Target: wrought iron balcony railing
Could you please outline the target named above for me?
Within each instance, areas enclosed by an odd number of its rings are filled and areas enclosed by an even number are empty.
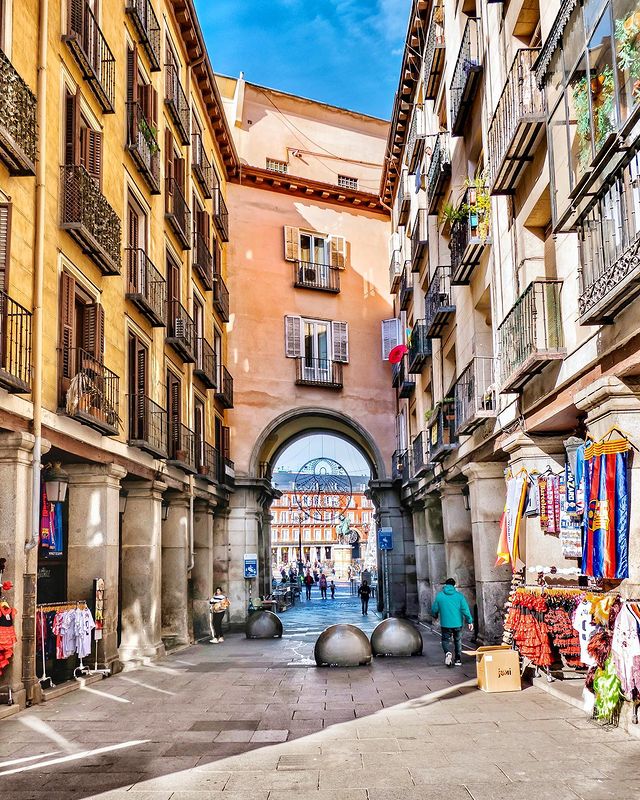
[[[127,148],[146,182],[152,194],[160,194],[160,168],[159,147],[154,129],[147,120],[139,103],[127,102]]]
[[[550,361],[563,358],[566,353],[564,345],[560,298],[562,280],[538,280],[532,282],[518,299],[498,328],[500,355],[500,369],[501,391],[506,393],[520,391],[530,378],[541,371]]]
[[[429,452],[426,433],[422,431],[412,440],[411,451],[412,456],[411,461],[411,473],[414,478],[420,476],[429,466]]]
[[[494,114],[488,133],[488,147],[491,172],[491,194],[508,194],[513,192],[517,185],[525,165],[532,160],[532,154],[536,143],[545,125],[546,115],[545,93],[537,88],[533,66],[540,51],[539,49],[518,49]]]
[[[0,48],[0,155],[11,175],[34,175],[37,143],[37,128],[36,117],[37,103],[35,95],[27,85]]]
[[[212,166],[205,149],[201,134],[199,133],[192,133],[192,168],[194,176],[200,187],[205,198],[212,198]]]
[[[480,19],[471,17],[467,21],[464,31],[459,52],[454,69],[450,90],[451,100],[451,133],[455,136],[462,135],[469,112],[473,103],[482,68],[481,57],[480,32]]]
[[[221,275],[216,275],[213,285],[213,305],[220,318],[224,322],[229,322],[230,318],[230,314],[229,291]]]
[[[407,398],[411,396],[415,390],[415,379],[408,369],[408,365],[406,355],[401,362],[393,365],[392,370],[392,386],[398,390],[398,396],[401,398]]]
[[[214,189],[213,198],[213,216],[214,224],[218,232],[220,238],[222,242],[229,242],[229,217],[227,207],[221,189],[218,187]]]
[[[82,166],[66,165],[61,167],[61,227],[69,232],[89,255],[104,275],[118,275],[121,270],[121,222],[119,217],[102,193],[98,184]]]
[[[424,83],[425,99],[435,100],[437,94],[444,68],[445,50],[445,39],[444,30],[445,12],[442,0],[438,0],[433,5],[428,30],[424,61],[424,68],[425,72]]]
[[[217,370],[216,355],[214,350],[210,343],[203,337],[196,338],[196,359],[194,367],[194,374],[200,378],[207,388],[216,389],[216,384]]]
[[[193,473],[197,472],[196,457],[196,436],[193,430],[175,420],[168,420],[168,445],[169,449],[168,458],[169,463],[180,468],[186,472]]]
[[[62,399],[62,404],[68,415],[108,436],[118,435],[120,425],[119,408],[119,376],[110,370],[99,360],[81,348],[76,348],[66,353],[61,352],[61,359],[68,362],[68,374],[72,375],[69,387]]]
[[[390,279],[390,291],[392,294],[397,293],[400,285],[400,281],[403,273],[403,263],[400,250],[396,249],[391,254],[389,273]]]
[[[393,480],[401,480],[403,483],[409,480],[409,451],[405,449],[403,450],[397,450],[393,453],[392,460],[392,476]]]
[[[4,291],[0,291],[0,386],[11,393],[29,393],[31,389],[31,325],[32,313],[15,301]]]
[[[196,360],[196,342],[195,325],[193,320],[181,303],[176,300],[172,300],[168,302],[168,320],[166,342],[171,345],[185,363],[194,363]]]
[[[178,137],[181,144],[185,146],[190,144],[190,111],[189,102],[179,77],[178,69],[174,63],[165,63],[165,103],[178,132]]]
[[[408,372],[415,374],[421,373],[427,360],[432,354],[432,345],[427,333],[427,328],[425,320],[419,320],[414,325],[411,334],[410,341],[408,347]]]
[[[490,201],[488,191],[486,187],[469,186],[466,191],[458,210],[458,218],[452,223],[450,241],[452,281],[454,285],[461,285],[468,284],[474,268],[480,261],[485,247],[491,243],[490,230]]]
[[[129,421],[128,441],[129,445],[141,449],[157,458],[166,459],[168,454],[167,441],[167,415],[166,410],[144,395],[133,394],[128,396]]]
[[[429,450],[429,462],[438,462],[444,460],[448,454],[459,446],[455,432],[455,404],[453,398],[448,397],[436,406],[428,422]]]
[[[404,168],[399,176],[397,204],[398,212],[398,224],[405,225],[408,219],[411,203],[411,194],[409,186],[409,176],[408,169]]]
[[[149,60],[151,73],[160,71],[161,43],[161,28],[150,0],[127,0],[126,11],[130,17],[138,35],[139,41],[146,53]]]
[[[451,289],[451,268],[447,266],[437,266],[428,288],[425,298],[425,325],[428,338],[441,338],[444,329],[455,312]]]
[[[414,221],[411,236],[411,268],[414,273],[419,273],[426,262],[428,254],[428,210],[425,208],[420,208],[417,212]]]
[[[341,389],[343,385],[343,376],[342,363],[333,361],[326,358],[308,358],[303,356],[296,359],[296,384],[301,385],[321,387],[335,389]]]
[[[298,288],[304,288],[322,290],[327,292],[338,293],[340,290],[340,270],[327,264],[318,264],[306,261],[296,261],[294,264],[294,286]]]
[[[497,394],[494,379],[494,359],[490,357],[474,357],[461,374],[454,387],[456,434],[461,435],[469,434],[482,423],[485,419],[495,417],[497,412]]]
[[[80,68],[84,79],[88,82],[104,113],[115,113],[115,89],[116,77],[115,58],[108,45],[88,0],[68,0],[67,15],[67,31],[63,38],[66,42]]]
[[[166,281],[148,257],[145,251],[141,248],[129,247],[125,251],[127,274],[126,297],[134,303],[149,320],[153,327],[162,327],[166,326],[167,304],[167,294]]]
[[[186,201],[182,190],[175,178],[165,178],[165,217],[185,251],[191,248],[190,236],[191,222],[191,213]]]
[[[224,408],[230,409],[234,407],[233,382],[233,378],[227,368],[223,364],[220,367],[220,376],[215,396],[217,400],[221,403]]]
[[[427,176],[427,189],[428,209],[430,214],[436,214],[441,199],[444,195],[446,185],[449,180],[451,173],[450,146],[450,138],[448,132],[441,132],[436,136],[433,151],[429,165]]]
[[[201,280],[205,290],[210,291],[213,289],[213,257],[208,243],[205,237],[201,232],[196,230],[194,233],[194,237],[192,253],[192,266],[196,271]]]
[[[401,310],[407,310],[414,295],[413,278],[411,270],[411,261],[405,261],[404,267],[400,284],[399,299]]]
[[[406,146],[407,159],[408,169],[410,173],[414,172],[424,152],[425,141],[426,137],[426,119],[424,106],[420,104],[415,105]]]
[[[211,483],[216,483],[220,482],[220,473],[221,461],[219,451],[214,447],[205,441],[198,441],[196,444],[196,451],[197,471],[199,476]]]

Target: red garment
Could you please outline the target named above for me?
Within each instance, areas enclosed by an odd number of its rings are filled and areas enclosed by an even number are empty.
[[[17,609],[4,604],[0,609],[0,675],[8,665],[13,655],[14,648],[17,638],[15,634],[14,623],[15,617],[17,613]]]

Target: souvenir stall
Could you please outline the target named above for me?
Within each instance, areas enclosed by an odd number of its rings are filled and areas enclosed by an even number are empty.
[[[6,563],[6,558],[0,558],[0,703],[9,705],[13,703],[11,686],[2,686],[2,676],[12,659],[16,641],[15,626],[15,620],[17,611],[9,598],[14,585],[9,581],[3,581],[3,575]]]

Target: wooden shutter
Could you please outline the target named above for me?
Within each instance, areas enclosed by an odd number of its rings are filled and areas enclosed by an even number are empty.
[[[174,157],[173,140],[172,134],[169,128],[167,126],[165,129],[165,176],[169,182],[167,189],[169,193],[171,190],[170,180],[174,177],[174,165],[173,161]]]
[[[147,369],[148,357],[148,353],[147,349],[140,341],[136,336],[136,362],[135,366],[136,380],[136,392],[140,398],[146,395],[148,391]]]
[[[83,310],[83,326],[82,337],[83,349],[97,361],[102,362],[104,353],[104,308],[98,303],[86,305]]]
[[[101,188],[102,182],[102,133],[83,126],[80,130],[80,140],[81,162],[89,174]]]
[[[135,47],[131,48],[127,47],[127,94],[126,98],[128,103],[134,103],[138,101],[138,61],[137,50]]]
[[[222,449],[223,457],[227,459],[231,458],[230,457],[230,428],[226,426],[222,426]]]
[[[348,323],[344,322],[337,322],[335,321],[331,323],[332,337],[332,342],[333,362],[348,363],[349,359],[348,344]]]
[[[139,244],[139,218],[135,209],[130,205],[128,205],[128,239],[127,243],[130,248],[138,248]],[[135,257],[137,260],[137,255]]]
[[[8,293],[9,285],[10,247],[11,204],[7,203],[0,203],[0,291]]]
[[[302,321],[300,316],[285,316],[285,352],[287,358],[297,358],[302,356]]]
[[[330,266],[340,269],[345,269],[346,263],[346,241],[344,237],[331,235],[329,238],[329,262]]]
[[[299,229],[295,227],[284,226],[284,242],[285,260],[292,261],[296,261],[300,259],[299,236]]]
[[[177,184],[184,194],[185,184],[185,159],[181,157],[176,157],[175,154],[173,158],[174,166],[174,176]]]
[[[151,122],[156,130],[158,126],[158,92],[153,86],[149,85],[150,104],[150,118]]]
[[[402,342],[401,320],[396,318],[381,321],[382,355],[382,360],[388,360],[390,351]]]
[[[64,159],[66,165],[76,165],[80,163],[80,122],[79,93],[71,94],[67,91],[65,95],[65,134]]]
[[[208,246],[210,238],[209,229],[209,220],[208,213],[203,210],[196,210],[196,227],[198,231],[203,237]]]
[[[64,271],[61,276],[60,311],[60,335],[61,369],[60,379],[62,392],[66,392],[69,387],[70,381],[74,375],[75,367],[74,349],[75,345],[75,279]]]

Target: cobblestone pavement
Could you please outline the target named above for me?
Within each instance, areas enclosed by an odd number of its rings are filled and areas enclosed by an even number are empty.
[[[223,645],[199,644],[163,660],[105,680],[0,722],[0,795],[3,800],[100,798],[104,800],[247,800],[513,800],[627,800],[640,797],[640,742],[616,730],[604,730],[585,718],[580,711],[533,687],[509,695],[485,694],[475,689],[474,665],[468,658],[462,668],[445,668],[438,640],[425,629],[425,656],[411,659],[377,659],[372,666],[353,669],[319,669],[309,663],[317,632],[330,621],[353,621],[369,632],[377,620],[360,616],[357,600],[342,596],[333,603],[316,599],[284,614],[285,638],[273,641],[252,641],[230,634]]]

